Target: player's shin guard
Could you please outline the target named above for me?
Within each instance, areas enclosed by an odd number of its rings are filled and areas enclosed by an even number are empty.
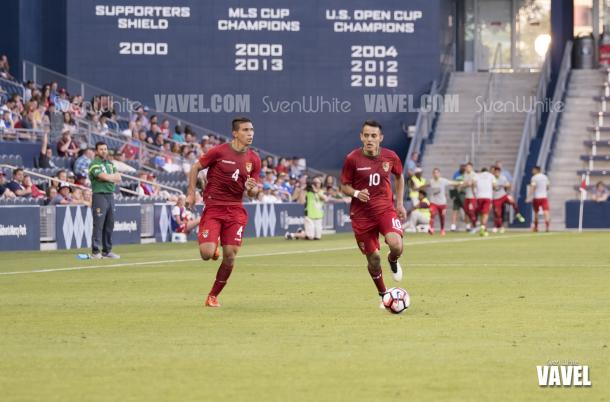
[[[386,291],[386,287],[384,283],[381,267],[372,267],[369,263],[368,268],[368,270],[371,277],[380,295],[384,294]]]
[[[233,269],[233,265],[229,265],[224,263],[222,263],[219,268],[217,272],[216,279],[211,290],[209,294],[213,296],[217,296],[222,291],[226,284],[231,274]]]

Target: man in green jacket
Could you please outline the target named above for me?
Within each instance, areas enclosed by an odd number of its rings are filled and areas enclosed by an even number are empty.
[[[120,258],[120,256],[112,252],[112,235],[114,227],[114,194],[116,183],[121,182],[121,177],[113,163],[108,158],[108,146],[103,142],[98,142],[95,146],[96,155],[89,168],[89,178],[91,182],[92,192],[92,209],[93,221],[92,244],[92,253],[90,258],[95,259],[107,258],[116,259]],[[102,246],[100,251],[100,242]]]

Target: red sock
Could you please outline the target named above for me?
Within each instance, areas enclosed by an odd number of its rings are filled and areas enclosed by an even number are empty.
[[[545,221],[545,227],[547,232],[549,231],[550,223],[550,221]]]
[[[368,269],[371,277],[376,286],[379,293],[382,294],[386,292],[386,288],[384,283],[382,271],[380,268],[374,268],[372,269],[369,265]]]
[[[228,279],[232,272],[233,266],[222,263],[219,268],[217,272],[216,279],[211,290],[209,294],[213,296],[218,296],[218,295],[226,285]]]
[[[510,206],[514,209],[515,214],[519,214],[519,208],[517,204],[514,200],[509,200],[508,202]]]
[[[442,212],[439,216],[440,222],[440,226],[441,230],[444,230],[445,226],[445,216]]]

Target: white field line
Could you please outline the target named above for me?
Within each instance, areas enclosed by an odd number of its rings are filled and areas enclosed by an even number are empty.
[[[151,265],[158,265],[170,263],[174,264],[177,263],[201,261],[201,258],[191,258],[189,259],[161,260],[153,261],[119,263],[104,265],[88,265],[72,267],[43,269],[27,271],[0,272],[0,276],[18,275],[27,274],[56,272],[112,268],[144,266]],[[417,245],[440,244],[476,241],[489,241],[496,240],[520,238],[536,236],[547,236],[555,233],[531,233],[525,234],[481,238],[479,237],[470,237],[455,239],[449,239],[422,241],[406,242],[405,246]],[[344,251],[356,249],[356,246],[346,246],[342,247],[303,250],[296,250],[253,254],[239,255],[237,259],[286,255],[294,255],[316,253],[339,251]]]

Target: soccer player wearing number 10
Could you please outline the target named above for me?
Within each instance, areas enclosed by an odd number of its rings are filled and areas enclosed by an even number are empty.
[[[222,262],[217,272],[216,279],[205,303],[209,307],[220,307],[217,297],[224,287],[233,270],[235,257],[242,243],[242,236],[248,217],[242,201],[245,190],[249,197],[255,197],[259,190],[258,181],[261,165],[260,156],[247,147],[253,142],[254,131],[252,123],[249,119],[243,117],[232,120],[232,141],[212,148],[197,161],[190,169],[187,200],[187,207],[192,207],[195,202],[195,193],[198,171],[207,168],[207,183],[203,195],[205,206],[198,230],[198,236],[200,255],[203,260],[215,259],[219,237],[223,249]]]
[[[358,246],[367,259],[369,273],[373,280],[381,297],[386,291],[381,266],[379,235],[383,235],[390,249],[387,257],[395,281],[402,281],[402,269],[398,261],[403,251],[402,230],[401,223],[406,217],[406,211],[403,204],[404,188],[404,181],[402,164],[395,152],[379,147],[383,139],[382,127],[377,121],[367,120],[363,125],[359,136],[364,146],[351,152],[345,159],[341,175],[341,189],[344,194],[353,197],[350,208],[350,214],[354,233]],[[390,175],[394,176],[395,188],[395,195],[392,191]]]

